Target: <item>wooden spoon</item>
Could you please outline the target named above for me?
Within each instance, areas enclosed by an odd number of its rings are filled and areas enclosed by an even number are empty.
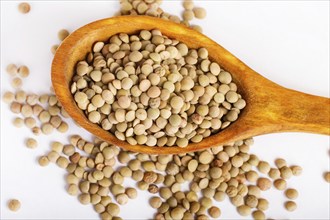
[[[306,132],[330,135],[330,99],[307,94],[284,88],[258,74],[221,46],[204,35],[182,25],[161,19],[144,16],[122,16],[96,21],[80,28],[67,37],[57,50],[52,65],[52,83],[58,99],[71,117],[81,126],[99,138],[130,151],[152,154],[169,154],[191,152],[221,145],[243,139],[263,134],[279,132]],[[96,41],[108,41],[110,36],[120,33],[134,34],[142,30],[158,29],[167,36],[185,43],[191,48],[205,47],[209,52],[210,59],[220,64],[223,68],[231,73],[240,93],[248,103],[239,116],[238,120],[222,131],[203,140],[199,143],[190,143],[186,148],[172,147],[153,147],[137,145],[132,145],[118,139],[109,132],[90,122],[85,115],[77,106],[70,91],[71,81],[77,62],[85,59],[87,53],[91,52],[92,46]]]

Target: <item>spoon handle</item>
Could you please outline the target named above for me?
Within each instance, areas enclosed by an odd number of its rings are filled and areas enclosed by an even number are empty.
[[[287,125],[288,129],[313,133],[323,134],[330,135],[330,99],[328,98],[317,96],[307,94],[291,90],[288,90],[288,95],[293,94],[288,97],[288,103],[287,107],[285,102],[282,107],[283,111],[281,115],[283,119],[287,121]]]
[[[278,132],[282,131],[303,132],[322,134],[326,135],[330,135],[330,99],[324,97],[316,96],[288,89],[282,87],[278,89],[276,96],[273,97],[275,105],[269,106],[271,111],[270,113],[276,118],[275,122],[278,128]]]

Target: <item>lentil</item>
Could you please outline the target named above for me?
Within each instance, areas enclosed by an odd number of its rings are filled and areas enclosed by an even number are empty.
[[[286,189],[286,187],[287,185],[285,180],[281,179],[278,179],[274,181],[274,184],[275,188],[279,189],[277,190],[282,190]]]
[[[292,170],[288,167],[286,166],[282,166],[284,167],[280,168],[281,176],[283,179],[287,179],[292,178],[290,177],[294,174],[292,174]]]
[[[26,141],[26,146],[31,149],[37,148],[38,144],[36,140],[32,138],[28,138]]]
[[[291,166],[290,168],[292,172],[293,175],[296,176],[300,176],[302,172],[302,168],[299,166]]]
[[[18,69],[16,65],[14,64],[9,64],[8,66],[7,64],[6,70],[9,75],[14,76],[18,73]]]
[[[290,189],[292,188],[288,189],[285,191],[285,193],[286,197],[293,200],[297,198],[298,196],[298,191],[294,189]]]
[[[260,161],[258,165],[258,169],[261,173],[266,174],[270,171],[270,166],[268,162],[264,161]]]
[[[330,172],[325,172],[324,174],[324,178],[326,182],[330,183]]]
[[[58,33],[58,37],[60,41],[63,41],[69,34],[69,32],[65,29],[61,29]]]
[[[18,74],[22,77],[25,78],[29,76],[29,68],[27,66],[23,65],[24,66],[20,66],[18,70]]]
[[[196,6],[193,10],[195,17],[199,19],[202,19],[206,17],[206,10],[203,8],[197,7]]]
[[[3,101],[8,104],[12,103],[15,99],[15,95],[11,92],[5,92],[2,98],[3,98]]]
[[[23,83],[21,79],[17,77],[16,76],[13,80],[12,78],[11,84],[14,89],[18,89],[21,88]]]
[[[212,206],[212,207],[208,209],[208,211],[209,215],[213,218],[219,218],[221,214],[221,212],[219,208],[214,206]]]
[[[269,204],[267,200],[261,198],[257,200],[259,201],[258,202],[257,209],[258,209],[262,211],[266,211],[268,208]]]
[[[237,208],[238,213],[242,216],[247,216],[251,214],[251,209],[250,207],[245,205],[242,205],[238,207]]]
[[[126,195],[127,193],[128,198],[133,199],[135,199],[137,196],[137,190],[133,188],[127,188],[125,191]]]
[[[11,199],[11,201],[10,199],[8,203],[8,207],[11,211],[15,212],[19,210],[21,206],[21,204],[19,200],[15,199]]]
[[[155,208],[156,209],[160,208],[160,207],[162,204],[162,202],[160,198],[158,197],[152,197],[149,201],[151,207]]]
[[[56,52],[59,46],[60,45],[55,44],[57,45],[53,45],[51,48],[51,52],[54,56]]]
[[[280,158],[275,160],[275,164],[277,167],[277,168],[281,169],[282,167],[287,166],[287,164],[285,160]]]
[[[20,11],[23,15],[24,14],[28,13],[31,9],[30,5],[28,3],[24,2],[22,4],[21,2],[18,6],[19,13]]]
[[[292,201],[287,201],[285,204],[285,208],[289,211],[291,212],[295,210],[297,207],[296,203]]]
[[[18,127],[18,128],[23,126],[24,124],[24,120],[20,118],[16,117],[13,121],[13,125],[16,127]]]
[[[259,210],[257,210],[253,212],[252,215],[255,220],[265,220],[266,218],[265,214],[261,211]]]
[[[265,178],[259,178],[257,182],[257,186],[263,191],[269,190],[271,187],[271,181],[269,179]]]

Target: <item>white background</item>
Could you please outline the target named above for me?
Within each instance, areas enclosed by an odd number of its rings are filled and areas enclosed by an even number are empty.
[[[193,22],[203,26],[204,33],[226,48],[262,75],[284,86],[306,92],[329,97],[329,1],[200,1],[195,4],[206,8],[208,15],[205,20]],[[67,141],[67,135],[62,135],[56,132],[50,136],[38,137],[39,146],[36,150],[27,149],[24,144],[24,140],[32,135],[28,128],[15,129],[11,123],[14,116],[8,109],[7,105],[1,102],[1,219],[95,219],[99,216],[94,212],[92,206],[82,206],[75,197],[69,196],[65,191],[64,171],[53,165],[43,168],[37,165],[37,157],[48,151],[50,141],[56,140]],[[31,2],[31,13],[24,15],[19,13],[17,9],[18,2],[1,1],[1,92],[11,90],[9,76],[4,72],[8,63],[25,64],[30,68],[31,74],[29,78],[24,80],[24,89],[29,92],[48,93],[50,85],[50,68],[52,57],[50,46],[59,43],[56,32],[63,27],[71,31],[94,20],[112,16],[119,8],[119,1],[75,1],[69,2],[35,1]],[[329,136],[295,133],[266,135],[255,138],[255,144],[250,151],[272,164],[276,157],[285,157],[290,165],[297,164],[303,167],[303,175],[289,180],[288,185],[297,189],[301,195],[297,198],[298,209],[292,213],[287,212],[283,207],[285,200],[283,193],[274,189],[263,194],[270,201],[270,209],[266,212],[268,217],[278,219],[329,219],[329,185],[323,180],[322,173],[329,169]],[[139,192],[139,199],[131,200],[126,206],[122,207],[120,216],[126,219],[151,219],[155,211],[149,207],[147,193]],[[242,219],[228,200],[219,204],[223,219]],[[165,11],[177,14],[182,12],[181,1],[165,1],[162,6]],[[21,201],[22,207],[16,214],[7,210],[6,202],[14,197]],[[79,133],[85,137],[90,136],[71,122],[72,133]]]

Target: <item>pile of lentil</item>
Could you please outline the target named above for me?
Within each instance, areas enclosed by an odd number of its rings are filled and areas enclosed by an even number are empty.
[[[220,131],[228,126],[237,119],[240,112],[246,105],[245,101],[237,91],[237,85],[233,83],[231,74],[221,69],[218,64],[208,59],[208,51],[204,48],[196,49],[189,49],[186,44],[166,37],[158,30],[143,30],[135,35],[120,34],[112,36],[108,42],[96,42],[93,47],[93,52],[88,53],[86,61],[80,61],[77,65],[71,89],[78,107],[83,110],[91,122],[99,124],[104,130],[108,130],[121,140],[125,140],[132,145],[163,146],[173,146],[186,147],[190,141],[196,143],[200,142],[204,138]]]
[[[198,152],[175,155],[151,155],[129,152],[107,143],[95,137],[93,140],[89,141],[78,135],[71,135],[68,143],[52,142],[48,153],[37,158],[40,166],[46,166],[52,163],[56,164],[67,171],[66,180],[67,184],[66,188],[69,195],[76,196],[83,205],[92,204],[96,212],[100,214],[100,219],[120,219],[120,206],[125,205],[129,200],[137,198],[139,191],[147,191],[152,195],[149,201],[151,207],[155,209],[154,219],[160,220],[167,219],[209,219],[209,216],[218,219],[223,211],[212,202],[220,202],[228,198],[242,217],[251,215],[255,219],[266,219],[266,212],[270,203],[262,196],[262,192],[269,190],[273,187],[283,192],[287,199],[283,206],[289,211],[293,211],[298,207],[294,201],[298,196],[298,191],[289,187],[288,180],[293,176],[299,176],[302,172],[302,167],[294,165],[290,167],[284,159],[279,158],[275,160],[275,167],[271,167],[269,163],[261,160],[255,155],[249,153],[249,149],[254,143],[252,138]],[[3,101],[9,105],[13,113],[20,115],[13,120],[13,124],[17,127],[26,127],[31,130],[35,136],[51,134],[54,128],[64,133],[68,131],[68,127],[65,121],[68,116],[57,100],[51,89],[51,94],[28,94],[21,89],[22,84],[18,87],[13,85],[15,92],[4,92]],[[146,1],[122,1],[122,13],[146,13],[143,8],[145,4],[149,8],[154,4],[159,5],[160,1],[144,0]],[[8,66],[7,71],[12,77],[24,77],[14,64]],[[19,199],[13,199],[8,202],[9,210],[18,211],[21,206]],[[29,137],[25,141],[27,148],[34,149],[38,147],[37,139]],[[136,186],[124,187],[123,183],[128,177],[136,181]],[[193,1],[184,1],[185,10],[192,10]],[[156,8],[157,16],[164,15],[161,9]],[[329,182],[329,172],[325,172],[323,177]],[[63,40],[62,34],[68,32],[61,30],[58,39]],[[189,182],[189,187],[186,191],[182,185]],[[141,7],[137,2],[143,2]]]

